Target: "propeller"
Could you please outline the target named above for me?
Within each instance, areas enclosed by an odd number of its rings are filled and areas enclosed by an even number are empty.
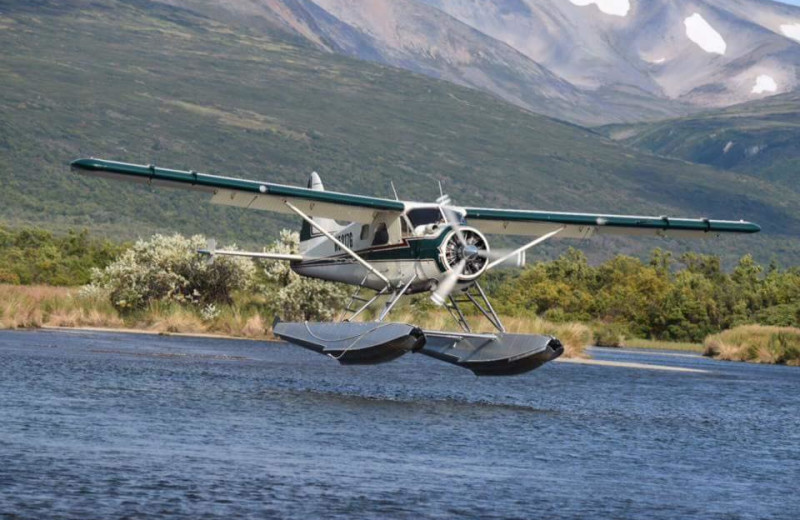
[[[431,296],[432,301],[438,305],[443,306],[460,280],[467,280],[475,278],[487,269],[501,265],[521,267],[525,264],[525,251],[508,249],[490,250],[484,236],[472,229],[463,229],[461,217],[450,205],[451,201],[449,197],[443,194],[436,201],[454,235],[444,245],[444,252],[445,260],[451,270],[444,279],[440,282]]]
[[[436,200],[441,211],[455,236],[455,241],[451,241],[445,244],[445,253],[446,261],[453,268],[440,283],[431,295],[432,301],[439,306],[444,305],[447,300],[461,278],[465,273],[469,276],[476,275],[481,272],[488,261],[489,248],[483,237],[471,230],[463,230],[461,223],[461,217],[449,205],[451,201],[449,197],[444,194]]]
[[[453,230],[458,238],[459,241],[462,246],[467,244],[466,240],[463,234],[460,219],[452,208],[448,207],[451,201],[448,195],[442,195],[437,201],[442,212],[447,222]]]
[[[493,249],[487,253],[484,251],[480,251],[479,254],[490,261],[490,266],[499,260],[501,261],[497,265],[501,265],[504,267],[524,267],[526,264],[526,252],[513,250],[506,248],[502,248],[500,249]]]
[[[503,259],[500,263],[510,267],[523,267],[526,262],[526,256],[525,251],[512,250],[507,248],[490,250],[487,245],[487,248],[478,250],[475,254],[492,262]],[[445,217],[447,222],[457,235],[459,242],[462,246],[469,246],[468,242],[463,233],[460,219],[457,214],[451,207],[447,206],[450,202],[449,197],[445,195],[437,200]]]
[[[461,260],[456,266],[438,285],[435,291],[431,295],[431,299],[435,304],[440,306],[444,305],[457,283],[467,263],[466,260]]]

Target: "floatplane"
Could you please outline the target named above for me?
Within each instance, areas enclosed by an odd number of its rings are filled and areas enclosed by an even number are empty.
[[[445,194],[432,203],[391,199],[325,191],[319,175],[312,172],[307,188],[92,158],[83,158],[71,162],[72,170],[85,175],[163,186],[186,188],[211,193],[211,203],[295,215],[302,220],[299,255],[218,250],[213,244],[198,253],[211,256],[232,255],[287,262],[300,275],[355,286],[341,318],[335,322],[275,322],[274,334],[289,342],[332,357],[342,364],[374,364],[390,361],[413,351],[469,369],[477,375],[510,375],[528,372],[562,355],[564,346],[553,336],[508,333],[479,282],[482,275],[499,266],[524,265],[527,251],[547,240],[558,238],[584,239],[599,235],[622,235],[686,237],[704,237],[759,232],[759,225],[743,221],[574,213],[455,206]],[[389,322],[390,313],[403,296],[429,292],[433,301],[449,310],[459,331],[425,331],[413,324]],[[512,235],[530,238],[528,242],[514,250],[492,251],[487,235]],[[491,332],[473,332],[464,306],[471,306],[484,316],[495,330]],[[373,322],[355,320],[374,305],[377,317]]]

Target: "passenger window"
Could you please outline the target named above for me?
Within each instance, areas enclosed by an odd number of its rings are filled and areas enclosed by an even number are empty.
[[[366,224],[362,226],[360,234],[360,239],[363,240],[367,240],[369,235],[369,225]]]
[[[388,243],[389,237],[387,227],[385,223],[380,223],[377,228],[375,234],[372,244],[373,246],[382,245]]]

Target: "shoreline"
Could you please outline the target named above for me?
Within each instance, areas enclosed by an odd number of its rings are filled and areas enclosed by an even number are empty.
[[[272,342],[277,343],[289,343],[277,338],[251,338],[220,334],[208,333],[170,332],[142,329],[102,327],[70,327],[45,325],[40,327],[31,327],[5,330],[34,331],[79,332],[125,334],[160,336],[169,336],[190,338]],[[568,363],[598,366],[679,372],[690,373],[708,373],[711,371],[664,365],[656,365],[643,363],[597,360],[583,357],[579,358],[566,358],[562,357],[553,361],[559,363]],[[642,351],[652,350],[645,347]]]
[[[189,332],[173,332],[143,329],[127,328],[101,327],[89,327],[85,326],[75,327],[43,325],[39,327],[32,327],[4,330],[28,330],[32,331],[39,330],[69,332],[73,331],[84,332],[117,333],[147,335],[161,336],[192,337],[210,339],[219,339],[249,341],[265,341],[284,342],[278,338],[253,338],[213,333]]]

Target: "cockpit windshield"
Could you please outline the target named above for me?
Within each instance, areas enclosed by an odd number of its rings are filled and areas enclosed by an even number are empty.
[[[433,207],[426,207],[411,209],[406,214],[412,225],[415,228],[421,225],[438,224],[442,224],[447,222],[447,220],[438,206]],[[451,209],[450,211],[452,219],[457,219],[461,225],[466,225],[466,221],[463,214],[457,211]]]
[[[411,223],[413,228],[423,225],[443,223],[445,220],[439,207],[426,207],[422,208],[411,209],[406,213]]]

